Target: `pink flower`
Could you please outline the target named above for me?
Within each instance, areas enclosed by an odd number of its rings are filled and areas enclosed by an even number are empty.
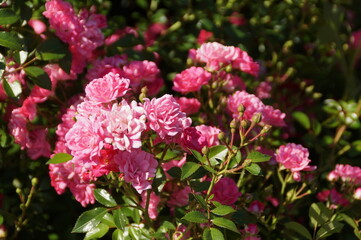
[[[152,23],[147,29],[145,33],[144,32],[145,44],[146,46],[150,46],[154,44],[155,41],[158,36],[163,34],[166,30],[167,29],[167,25],[162,23]]]
[[[124,173],[124,180],[132,184],[140,195],[143,191],[151,188],[151,178],[155,177],[156,170],[158,163],[154,158],[152,154],[146,152],[138,149],[135,149],[130,152],[124,151],[116,155],[114,161],[118,164],[120,172]]]
[[[260,214],[264,211],[265,205],[261,202],[257,200],[253,200],[248,208],[249,211],[255,214]]]
[[[271,93],[272,87],[271,83],[266,81],[264,81],[260,83],[256,90],[256,94],[258,98],[262,99],[269,98],[271,97]]]
[[[197,150],[195,151],[201,152],[202,148],[207,145],[207,143],[206,138],[202,135],[203,134],[194,127],[189,127],[185,129],[184,130],[181,137],[180,143],[183,148],[187,151],[189,150],[187,149]]]
[[[208,82],[211,78],[211,74],[200,67],[196,67],[192,67],[187,69],[176,75],[174,79],[174,83],[173,90],[183,93],[183,94],[200,90],[200,88],[204,85],[208,83]]]
[[[190,115],[198,112],[200,108],[200,103],[197,98],[193,98],[179,97],[181,98],[176,98],[177,103],[180,105],[180,111],[181,111],[187,114],[185,115]]]
[[[222,131],[216,127],[203,125],[199,125],[195,127],[201,134],[205,139],[206,141],[206,145],[207,147],[211,147],[217,145],[219,145],[218,134]]]
[[[337,207],[340,206],[345,206],[349,205],[349,201],[345,198],[343,197],[341,193],[340,193],[334,188],[330,190],[325,190],[321,192],[320,191],[317,195],[318,200],[325,202],[328,201],[333,205],[329,206],[333,209],[339,208]]]
[[[244,51],[238,48],[236,49],[238,52],[238,58],[233,61],[232,66],[233,68],[238,69],[242,71],[257,77],[259,73],[260,67],[258,63],[254,62],[252,58]]]
[[[353,197],[356,199],[361,200],[361,187],[357,188],[354,192]]]
[[[123,74],[122,68],[127,62],[127,56],[125,55],[114,55],[116,56],[109,57],[105,57],[102,59],[98,59],[91,63],[92,67],[88,71],[86,75],[86,80],[91,81],[95,79],[100,78],[107,74],[107,73],[112,72],[116,74],[119,74],[122,78]]]
[[[149,95],[156,95],[161,88],[157,85],[163,86],[163,81],[160,75],[160,71],[157,66],[155,62],[145,60],[143,61],[133,61],[123,67],[124,77],[129,78],[130,80],[130,85],[133,89],[133,91],[138,92],[143,86],[147,86],[148,89],[153,87],[151,86],[155,83],[158,87],[153,90],[154,91],[149,92]]]
[[[281,112],[279,109],[275,109],[271,106],[267,105],[263,107],[262,114],[262,122],[269,125],[281,127],[286,126],[286,124],[284,121],[285,116],[286,118],[286,114]]]
[[[223,71],[222,71],[218,73],[217,78],[220,80],[225,81],[225,85],[223,87],[224,90],[228,93],[234,92],[236,90],[246,90],[246,86],[242,79],[239,76],[227,73]]]
[[[178,104],[173,96],[167,94],[159,98],[154,98],[151,100],[145,98],[144,105],[143,104],[145,110],[148,122],[150,128],[157,133],[160,137],[168,142],[173,142],[179,137],[183,130],[191,125],[191,119],[186,117],[185,113],[181,112]]]
[[[212,194],[214,194],[214,198],[211,200],[217,201],[224,205],[231,205],[235,203],[241,195],[236,184],[233,179],[226,177],[224,177],[218,181],[215,185],[212,191]]]
[[[328,180],[332,181],[334,180],[338,180],[340,177],[343,182],[347,182],[352,184],[359,185],[361,184],[361,168],[356,166],[352,166],[347,164],[337,164],[334,170],[330,172],[328,176]]]
[[[191,194],[191,188],[188,186],[187,186],[182,189],[174,192],[171,194],[170,198],[167,202],[167,205],[172,208],[177,207],[182,207],[187,205],[189,201],[189,197],[188,196],[190,192]]]
[[[133,148],[141,148],[141,136],[142,132],[146,129],[144,110],[141,106],[138,106],[136,102],[132,101],[129,105],[124,99],[120,104],[114,103],[111,109],[102,111],[102,124],[105,128],[104,141],[107,143],[112,144],[115,149],[123,150],[132,151]]]
[[[156,219],[158,215],[158,211],[157,208],[160,201],[161,200],[159,196],[158,196],[153,192],[151,192],[150,197],[148,209],[148,214],[151,219]],[[145,191],[141,193],[142,199],[141,205],[144,209],[146,206],[147,196],[147,192]]]
[[[233,95],[229,96],[227,102],[227,108],[234,118],[239,118],[239,113],[238,109],[240,105],[243,105],[245,108],[244,114],[242,118],[246,119],[251,121],[254,114],[257,113],[261,113],[265,106],[260,99],[255,96],[255,95],[247,93],[246,91],[236,91]]]
[[[27,144],[27,152],[30,158],[34,160],[42,156],[45,157],[50,157],[50,145],[46,138],[47,136],[47,130],[45,129],[36,129],[38,130],[34,130],[29,133],[29,141]]]
[[[172,177],[166,172],[169,170],[174,167],[178,167],[180,168],[185,164],[186,160],[186,153],[183,158],[179,160],[172,160],[162,164],[162,167],[166,175],[167,179],[172,179]]]
[[[33,28],[35,33],[39,35],[45,31],[46,30],[46,26],[42,21],[35,19],[31,19],[28,21],[28,25],[32,27]]]
[[[130,80],[125,78],[119,78],[119,74],[115,74],[111,72],[101,78],[95,79],[88,84],[85,88],[85,92],[87,97],[92,101],[99,103],[106,103],[116,99],[117,98],[125,95],[128,90]]]
[[[11,113],[11,114],[10,120],[8,126],[10,134],[15,138],[15,143],[19,144],[21,148],[21,149],[25,149],[26,145],[29,141],[29,132],[27,128],[27,124],[28,120],[27,116],[21,111],[21,108],[15,108]]]
[[[198,44],[202,44],[206,42],[211,38],[213,37],[213,33],[205,30],[203,29],[201,29],[198,36],[197,41]]]
[[[238,26],[242,26],[246,24],[247,22],[243,15],[242,15],[237,12],[233,12],[228,18],[229,22],[233,24]]]
[[[288,143],[288,144],[280,146],[276,152],[276,161],[282,164],[286,169],[290,169],[293,173],[297,174],[295,180],[298,181],[300,176],[299,177],[299,172],[302,171],[311,171],[316,169],[316,166],[310,166],[308,165],[310,162],[308,149],[305,148],[301,145],[292,143]]]

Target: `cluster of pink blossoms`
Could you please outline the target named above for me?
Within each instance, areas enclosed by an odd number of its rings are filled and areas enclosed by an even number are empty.
[[[295,181],[299,181],[301,180],[301,176],[300,171],[312,171],[316,169],[316,166],[308,166],[311,161],[308,157],[309,157],[309,154],[308,149],[298,144],[290,143],[288,143],[288,144],[280,146],[276,152],[275,157],[276,157],[276,161],[284,166],[284,168],[291,170],[293,177]]]
[[[361,199],[361,168],[356,166],[352,166],[347,164],[337,164],[334,170],[329,173],[328,177],[327,177],[329,181],[336,181],[340,179],[342,182],[347,183],[355,187],[357,187],[356,188],[353,195],[355,199]]]

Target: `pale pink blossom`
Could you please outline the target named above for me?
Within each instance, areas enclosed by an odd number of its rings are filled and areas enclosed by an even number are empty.
[[[32,27],[35,33],[39,35],[43,33],[46,29],[46,24],[41,21],[37,19],[31,19],[28,21],[28,25]]]
[[[227,177],[223,177],[215,184],[213,189],[211,193],[214,194],[214,198],[211,200],[216,201],[217,201],[224,205],[231,205],[235,203],[241,195],[236,184],[233,179]]]
[[[217,145],[219,145],[218,134],[222,131],[216,127],[204,125],[199,125],[195,127],[201,134],[205,139],[206,141],[206,145],[207,147],[211,147]]]
[[[124,99],[120,104],[114,103],[111,109],[102,111],[103,121],[102,119],[102,124],[105,128],[104,141],[107,143],[112,144],[114,148],[121,150],[125,150],[130,151],[134,148],[140,148],[142,143],[141,142],[141,136],[142,132],[147,128],[145,123],[146,119],[144,109],[140,106],[133,100],[129,105]]]
[[[152,219],[156,219],[158,215],[158,210],[157,208],[161,199],[159,196],[158,196],[153,192],[151,192],[150,195],[150,197],[148,209],[148,214],[151,220]],[[146,207],[147,195],[147,191],[145,191],[141,193],[142,199],[141,205],[144,209]]]
[[[125,95],[128,90],[130,80],[125,78],[119,78],[119,74],[115,74],[111,72],[101,78],[95,79],[88,84],[85,88],[85,92],[87,97],[92,101],[99,103],[106,103],[116,99]]]
[[[173,142],[179,138],[184,129],[191,125],[191,119],[186,117],[186,114],[180,111],[179,105],[174,97],[167,94],[159,98],[154,98],[151,100],[145,99],[143,104],[146,114],[148,122],[149,127],[159,135],[161,139],[165,140],[168,142]]]
[[[189,115],[193,114],[198,113],[199,110],[201,105],[197,98],[193,98],[179,97],[181,98],[176,98],[177,103],[180,105],[180,111],[181,111],[187,114],[185,115]]]
[[[244,113],[242,118],[248,120],[252,120],[252,118],[255,113],[261,113],[265,106],[260,99],[255,96],[255,95],[247,93],[246,91],[236,91],[233,95],[229,96],[227,100],[227,107],[228,111],[232,114],[233,118],[239,118],[239,106],[243,105],[245,109]]]
[[[336,164],[335,169],[329,173],[328,178],[328,180],[332,181],[340,179],[344,182],[346,182],[357,185],[361,185],[361,168],[357,166],[353,166],[346,164]]]
[[[183,71],[175,76],[173,83],[174,84],[173,89],[174,90],[185,94],[186,93],[198,91],[204,85],[208,83],[208,82],[211,78],[211,74],[200,67],[195,67],[193,66]]]
[[[177,191],[174,191],[171,195],[168,201],[167,200],[167,205],[172,208],[186,206],[189,202],[189,196],[188,196],[191,192],[191,188],[188,186],[185,187]]]
[[[361,200],[361,187],[357,188],[354,192],[353,197],[356,199]]]
[[[20,145],[21,149],[25,149],[27,142],[28,144],[29,138],[29,132],[27,128],[28,119],[26,115],[23,112],[21,108],[15,108],[11,113],[11,115],[8,126],[10,134],[14,137],[16,143]]]
[[[222,81],[225,81],[223,88],[227,93],[231,93],[235,91],[236,90],[246,90],[246,86],[241,77],[228,73],[224,72],[226,71],[222,71],[218,73],[217,78]]]
[[[295,175],[293,176],[296,181],[300,181],[300,171],[311,171],[316,169],[316,166],[308,166],[311,161],[308,157],[309,157],[309,153],[307,148],[305,148],[301,145],[293,143],[288,143],[288,144],[280,146],[277,150],[275,155],[276,157],[276,161],[283,165],[286,169],[290,169]]]
[[[242,71],[257,77],[259,73],[260,67],[258,63],[254,62],[254,61],[248,54],[248,53],[238,48],[237,47],[238,56],[239,57],[232,62],[232,67],[236,69],[238,69]]]
[[[124,180],[132,184],[140,195],[143,191],[151,188],[151,182],[155,175],[158,162],[154,159],[153,155],[147,152],[138,149],[134,149],[134,150],[130,152],[126,151],[121,152],[115,156],[114,161],[118,164],[120,172],[124,174]]]

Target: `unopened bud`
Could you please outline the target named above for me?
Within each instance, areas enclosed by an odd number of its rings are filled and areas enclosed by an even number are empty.
[[[246,204],[247,203],[249,203],[253,201],[253,195],[249,193],[246,193],[244,196]]]
[[[270,125],[266,125],[262,128],[261,133],[261,134],[265,134],[270,130],[272,126]]]
[[[146,98],[146,94],[145,93],[141,93],[139,96],[139,100],[140,102],[144,102],[144,98]]]
[[[227,67],[225,69],[226,72],[231,72],[232,70],[232,66],[231,65],[227,65]]]
[[[236,119],[233,119],[230,124],[230,128],[233,129],[235,129],[237,127],[237,123]]]
[[[241,123],[241,127],[246,129],[247,128],[250,126],[250,122],[247,120],[242,120]]]
[[[147,94],[148,92],[148,90],[147,86],[145,86],[141,88],[141,93]]]
[[[218,139],[221,140],[222,140],[226,137],[225,136],[224,132],[220,132],[218,135]]]
[[[216,81],[212,83],[211,88],[213,89],[217,88],[218,84],[218,82]]]
[[[36,186],[38,183],[38,179],[34,177],[34,178],[31,179],[32,186]]]
[[[245,110],[245,108],[243,104],[240,104],[238,107],[238,111],[240,112],[244,112]]]
[[[206,146],[205,145],[202,149],[202,151],[203,155],[207,155],[209,151],[209,148]]]
[[[16,188],[16,192],[19,196],[21,194],[22,190],[20,188]]]
[[[257,124],[261,122],[262,118],[262,114],[260,113],[255,113],[252,117],[252,122]]]

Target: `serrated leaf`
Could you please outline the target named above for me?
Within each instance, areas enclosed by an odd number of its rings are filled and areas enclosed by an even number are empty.
[[[257,176],[261,176],[262,174],[262,173],[261,169],[259,165],[255,163],[252,163],[252,164],[246,167],[245,169],[252,174]]]
[[[316,239],[319,239],[327,237],[335,233],[337,233],[341,231],[343,227],[344,223],[343,225],[342,223],[335,221],[324,224],[320,229],[319,229],[316,235]]]
[[[63,58],[67,55],[68,51],[68,50],[67,46],[58,39],[56,38],[48,38],[37,47],[36,52],[36,56],[38,59],[47,61],[50,60],[62,59]]]
[[[12,9],[8,8],[0,8],[0,25],[4,25],[16,23],[20,18],[20,17],[16,15],[16,14]]]
[[[101,222],[101,220],[108,210],[105,208],[103,208],[99,207],[101,208],[96,208],[85,212],[80,215],[75,224],[75,225],[72,230],[72,233],[83,233],[91,231],[94,228]]]
[[[311,123],[309,118],[305,113],[298,111],[292,113],[292,117],[298,122],[306,129],[310,129],[311,127]]]
[[[312,203],[309,209],[309,216],[312,226],[313,227],[317,226],[321,226],[331,219],[332,213],[323,203]]]
[[[235,224],[235,223],[228,219],[221,217],[217,217],[211,220],[211,221],[217,226],[228,229],[236,233],[240,234],[240,233]]]
[[[65,153],[58,153],[54,155],[50,160],[45,163],[48,164],[57,164],[66,162],[71,160],[73,157],[72,155]]]
[[[126,225],[129,223],[127,218],[123,212],[122,209],[117,209],[113,211],[114,218],[114,222],[117,228],[123,230],[124,230]]]
[[[190,222],[197,223],[207,223],[208,221],[208,220],[204,214],[198,211],[190,211],[192,212],[188,212],[182,219]]]
[[[179,154],[178,153],[171,150],[172,149],[167,149],[167,150],[163,158],[164,162],[165,161],[176,159]],[[161,159],[162,155],[163,155],[163,151],[159,153],[156,156],[157,159]]]
[[[261,153],[257,151],[253,151],[247,155],[247,159],[249,159],[256,163],[259,162],[263,162],[270,161],[268,160],[272,157],[271,156]]]
[[[226,146],[222,145],[215,145],[217,146],[210,147],[209,150],[208,156],[210,161],[213,166],[217,164],[218,164],[218,160],[224,161],[225,157],[226,157],[228,152],[228,148]]]
[[[112,240],[122,240],[126,239],[124,237],[124,232],[122,230],[118,229],[117,229],[113,232],[112,236]]]
[[[0,46],[1,46],[14,50],[21,50],[23,47],[23,42],[16,34],[9,32],[2,32],[4,31],[0,32]]]
[[[195,194],[193,194],[193,196],[198,202],[199,203],[203,206],[202,207],[206,209],[207,207],[207,205],[204,199],[201,195]]]
[[[358,226],[356,221],[349,216],[343,213],[340,214],[340,215],[342,219],[352,227],[356,229],[358,229]]]
[[[49,90],[51,90],[52,86],[51,80],[50,79],[48,75],[44,70],[39,67],[33,66],[28,67],[24,68],[24,70],[27,76],[37,85],[42,88]]]
[[[289,223],[285,223],[285,227],[295,232],[308,239],[312,240],[312,237],[308,230],[302,225],[296,222],[287,222]]]
[[[208,228],[204,230],[202,237],[203,240],[224,240],[224,236],[223,236],[222,232],[215,228]]]
[[[96,227],[86,233],[84,240],[97,239],[102,237],[108,232],[109,228],[109,226],[105,224],[101,223],[99,223]]]
[[[224,216],[229,214],[235,212],[236,210],[230,206],[224,205],[217,207],[210,211],[212,212],[212,213],[220,216]]]
[[[202,182],[198,181],[191,181],[190,184],[191,188],[196,192],[200,192],[208,190],[208,189],[210,185],[210,181],[206,181]]]
[[[182,166],[181,170],[182,170],[181,180],[185,180],[184,179],[189,177],[198,170],[201,166],[202,165],[192,162],[187,162]]]
[[[218,172],[215,170],[211,167],[207,165],[203,165],[202,167],[209,172],[216,174]]]
[[[94,189],[94,196],[97,201],[103,205],[107,207],[113,207],[117,206],[117,204],[113,197],[104,189]]]

